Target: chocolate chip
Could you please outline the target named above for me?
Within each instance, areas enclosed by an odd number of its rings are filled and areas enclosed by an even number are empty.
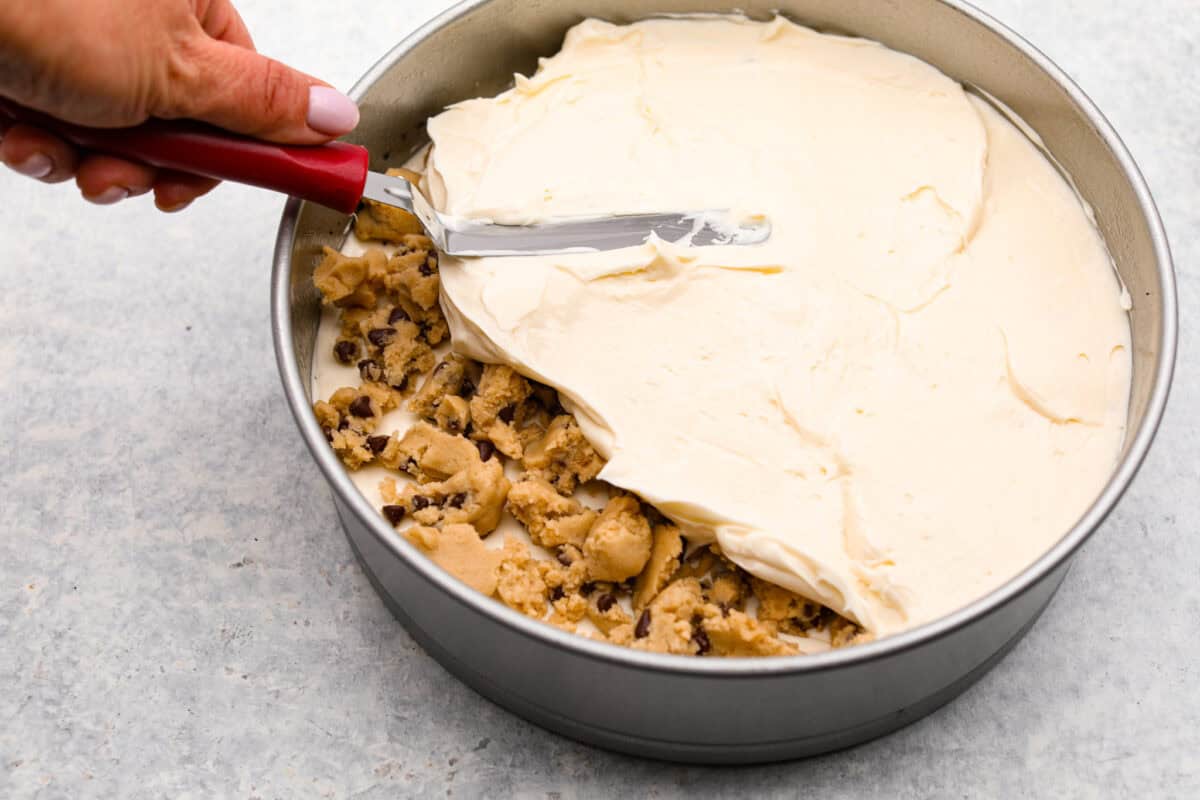
[[[383,372],[379,364],[373,359],[365,359],[358,362],[358,368],[361,378],[366,381],[379,381],[383,376]]]
[[[414,512],[425,508],[431,504],[430,499],[424,496],[416,495],[411,498],[411,505]]]
[[[390,312],[387,321],[389,325],[394,325],[398,322],[403,321],[412,321],[409,315],[403,308],[397,307]]]
[[[462,492],[452,495],[448,500],[448,504],[454,508],[462,508],[467,499],[467,494]]]
[[[322,431],[324,435],[328,442],[332,443],[333,437],[333,429],[327,426],[322,426]]]
[[[386,505],[382,507],[381,511],[385,518],[394,526],[398,524],[403,518],[406,512],[405,506],[399,505]]]
[[[515,404],[510,404],[501,409],[498,414],[498,418],[503,422],[507,424],[512,422],[515,416],[516,408]]]
[[[433,271],[431,267],[426,263],[424,263],[419,266],[419,270],[420,274],[424,277],[428,277],[432,275]]]
[[[463,431],[463,435],[469,437],[473,434],[474,430],[473,424],[469,421]]]
[[[365,395],[361,395],[348,405],[348,410],[351,415],[361,418],[369,418],[373,416],[373,412],[370,398]]]
[[[556,556],[557,561],[564,566],[570,567],[573,562],[569,553],[564,549],[560,549]]]
[[[349,428],[349,420],[344,417],[339,420],[337,430],[341,431]]]
[[[698,646],[697,655],[703,655],[711,650],[711,642],[704,628],[697,626],[693,632],[692,641]]]
[[[646,608],[641,614],[636,624],[634,631],[635,638],[644,638],[649,634],[651,618],[649,608]]]
[[[600,612],[604,613],[610,610],[616,602],[616,597],[610,593],[606,593],[597,598],[597,607]]]
[[[580,594],[586,597],[590,596],[595,591],[596,585],[593,581],[584,581],[580,587]]]
[[[338,362],[349,365],[359,354],[360,347],[357,341],[349,340],[342,340],[337,342],[334,348],[334,354]]]
[[[477,390],[477,388],[473,381],[469,379],[464,379],[460,387],[459,392],[460,396],[467,398],[474,394]]]
[[[838,619],[838,615],[830,609],[825,607],[821,607],[820,611],[815,621],[816,626],[822,628],[828,628],[834,621]]]
[[[561,586],[556,586],[551,590],[550,597],[551,601],[556,601],[560,599],[564,596],[564,591]]]
[[[368,448],[373,454],[378,455],[385,449],[390,440],[388,436],[380,435],[367,437],[366,443]]]
[[[370,342],[377,347],[382,348],[392,341],[396,332],[394,328],[377,328],[368,332],[367,337]]]
[[[446,428],[448,432],[455,434],[459,433],[461,425],[459,421],[455,419],[449,419],[446,423]]]
[[[398,383],[391,384],[391,388],[397,391],[402,392],[406,391],[408,386],[409,376],[405,375]]]
[[[495,453],[496,448],[492,442],[485,440],[483,441],[476,442],[476,446],[479,452],[481,460],[485,461],[485,462],[491,459]]]

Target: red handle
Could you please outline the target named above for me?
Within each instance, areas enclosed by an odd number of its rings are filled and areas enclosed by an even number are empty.
[[[342,142],[313,146],[288,146],[242,137],[196,122],[152,120],[132,128],[100,129],[71,124],[0,98],[0,121],[33,125],[55,134],[85,149],[122,157],[159,167],[275,190],[324,205],[346,214],[354,213],[361,198],[368,169],[369,152],[363,147]]]

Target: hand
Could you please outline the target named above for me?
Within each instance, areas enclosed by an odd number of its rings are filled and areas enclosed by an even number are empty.
[[[352,130],[359,120],[354,102],[320,81],[256,53],[250,35],[230,0],[40,0],[29,4],[0,0],[0,95],[69,122],[98,127],[123,127],[138,124],[150,117],[198,119],[238,133],[283,143],[318,144]],[[156,206],[165,211],[177,211],[216,186],[210,179],[155,168],[107,155],[84,152],[45,131],[23,124],[0,132],[0,160],[19,173],[53,184],[74,177],[85,199],[104,205],[154,190]]]

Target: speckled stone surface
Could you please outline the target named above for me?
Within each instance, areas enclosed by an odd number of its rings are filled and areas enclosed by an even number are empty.
[[[847,752],[796,763],[737,769],[676,767],[608,754],[547,733],[491,705],[448,675],[410,640],[372,592],[339,530],[325,485],[294,430],[276,377],[268,323],[268,276],[280,198],[242,187],[226,187],[182,216],[159,217],[145,197],[111,209],[87,206],[66,186],[48,187],[0,174],[0,472],[0,797],[392,797],[396,796],[659,797],[682,795],[852,797],[1194,797],[1200,795],[1200,567],[1200,385],[1196,361],[1200,307],[1200,11],[1195,0],[989,0],[980,4],[1041,47],[1083,85],[1122,134],[1154,190],[1176,253],[1183,321],[1182,359],[1166,424],[1134,487],[1080,556],[1058,598],[1035,629],[1000,666],[951,706],[894,735]],[[448,3],[435,0],[318,5],[246,0],[240,4],[261,49],[345,88],[395,41]]]

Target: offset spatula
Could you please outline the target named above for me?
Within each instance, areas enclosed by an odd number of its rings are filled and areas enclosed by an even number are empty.
[[[770,236],[770,223],[759,217],[742,222],[721,209],[589,217],[563,217],[532,225],[503,225],[455,218],[438,212],[405,178],[369,171],[369,152],[363,147],[338,141],[318,146],[287,146],[251,139],[193,122],[152,120],[133,128],[101,129],[73,125],[0,98],[0,122],[29,124],[47,130],[87,150],[115,155],[155,166],[278,191],[352,215],[364,198],[405,209],[417,215],[440,251],[457,256],[517,255],[609,250],[639,245],[653,235],[670,242],[685,242],[696,246],[757,244]]]

